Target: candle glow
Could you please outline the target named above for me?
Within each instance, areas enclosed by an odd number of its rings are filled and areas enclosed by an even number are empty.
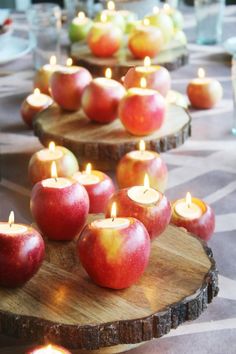
[[[51,152],[55,152],[55,144],[52,140],[49,144],[49,151]]]
[[[145,26],[149,26],[150,24],[150,20],[146,18],[143,20],[144,27]]]
[[[144,186],[146,189],[150,189],[150,183],[148,174],[145,174],[144,181]]]
[[[14,213],[12,210],[9,215],[8,222],[8,223],[10,227],[14,224]]]
[[[53,161],[51,165],[51,177],[55,179],[56,180],[58,176],[57,171],[57,169],[55,161]]]
[[[77,14],[79,15],[77,16],[79,20],[84,20],[85,18],[85,13],[81,11]]]
[[[190,208],[192,204],[192,198],[190,193],[188,192],[187,192],[185,200],[186,203],[188,208]]]
[[[198,78],[205,78],[205,70],[203,68],[199,68],[198,71]]]
[[[112,77],[112,72],[111,68],[107,68],[105,71],[105,76],[107,79],[111,79]]]
[[[166,13],[169,13],[170,11],[170,5],[169,4],[165,4],[164,3],[163,8]]]
[[[140,140],[139,145],[139,151],[143,152],[143,150],[144,152],[146,148],[144,140]]]
[[[86,166],[85,173],[90,175],[92,170],[92,167],[91,163],[88,163]]]
[[[57,60],[55,55],[54,55],[50,57],[50,62],[49,60],[50,65],[54,66],[55,64],[56,66]]]
[[[158,14],[159,12],[160,11],[158,6],[154,6],[153,8],[153,12],[154,14]]]
[[[111,211],[110,215],[111,213],[111,217],[112,219],[116,218],[117,212],[117,207],[116,202],[113,202],[111,207]]]
[[[73,62],[72,58],[67,58],[66,65],[66,66],[70,66],[68,67],[72,66]]]
[[[114,11],[115,9],[115,3],[112,1],[108,1],[107,5],[107,9],[110,11]]]
[[[34,93],[35,96],[39,96],[41,92],[40,91],[38,88],[35,88],[33,93]]]
[[[144,89],[147,87],[147,83],[146,78],[142,77],[140,80],[140,87]]]
[[[151,60],[149,56],[146,56],[144,59],[144,67],[150,67],[151,65]]]
[[[106,23],[107,21],[107,16],[104,12],[101,14],[101,18],[100,19],[102,23]]]

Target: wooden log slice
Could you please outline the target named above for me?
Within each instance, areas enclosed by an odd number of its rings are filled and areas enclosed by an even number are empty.
[[[49,142],[53,140],[58,145],[62,145],[73,151],[78,158],[80,163],[92,162],[97,169],[106,170],[111,170],[123,155],[129,151],[136,149],[140,138],[129,134],[118,119],[109,124],[101,124],[93,123],[80,112],[71,113],[63,111],[55,104],[48,109],[38,114],[34,126],[34,131],[44,145],[48,146]],[[161,129],[151,135],[143,137],[146,143],[146,149],[163,152],[177,147],[184,143],[191,133],[191,119],[188,112],[184,108],[174,105],[169,105],[167,111],[166,119]]]
[[[70,55],[72,58],[74,63],[85,67],[95,76],[104,76],[105,70],[109,66],[112,70],[113,74],[113,78],[119,80],[127,72],[130,67],[143,65],[143,60],[135,59],[127,48],[120,50],[117,54],[112,57],[108,58],[103,58],[95,57],[91,52],[87,44],[75,43],[71,47]],[[188,59],[189,55],[186,45],[181,44],[179,41],[173,40],[154,58],[152,60],[152,65],[161,65],[165,67],[170,71],[175,70],[184,65],[188,63]]]
[[[99,350],[103,353],[107,353],[109,348],[114,352],[113,346],[124,344],[135,344],[161,337],[184,322],[197,318],[217,294],[218,290],[217,279],[217,272],[211,250],[198,239],[181,229],[170,225],[161,236],[153,241],[149,266],[142,277],[136,284],[125,290],[109,290],[95,285],[88,277],[76,258],[74,241],[69,243],[47,242],[46,251],[46,259],[38,273],[23,287],[18,289],[8,289],[0,288],[0,328],[2,334],[15,337],[22,341],[42,343],[50,341],[72,349]]]

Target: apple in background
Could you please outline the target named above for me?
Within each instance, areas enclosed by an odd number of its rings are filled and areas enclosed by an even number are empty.
[[[182,30],[178,30],[176,31],[175,31],[173,39],[180,42],[183,45],[187,45],[187,38],[185,34]]]
[[[115,289],[123,289],[129,287],[140,278],[148,264],[150,252],[150,240],[147,230],[141,222],[133,218],[126,218],[130,223],[127,227],[114,229],[112,228],[102,228],[96,227],[96,221],[86,226],[80,236],[77,242],[77,252],[81,263],[84,268],[93,281],[100,286]]]
[[[223,90],[221,85],[217,80],[211,79],[203,79],[206,81],[202,84],[200,84],[194,83],[194,79],[188,84],[187,89],[187,94],[192,106],[195,108],[202,109],[209,109],[215,106],[222,98],[223,94]]]
[[[87,42],[90,49],[93,54],[98,57],[110,57],[118,51],[120,47],[122,39],[122,32],[119,27],[114,26],[112,23],[107,22],[105,23],[94,23],[88,34],[87,38]]]
[[[45,253],[45,249],[44,242],[40,234],[34,229],[27,225],[23,225],[28,229],[25,232],[17,234],[11,235],[0,232],[0,286],[11,287],[11,288],[21,286],[31,278],[37,272],[43,261]]]
[[[134,57],[140,59],[144,59],[147,55],[151,58],[155,57],[161,50],[163,46],[163,36],[160,30],[153,26],[140,25],[133,29],[129,37],[128,43],[128,47]]]
[[[71,184],[63,188],[57,188],[49,187],[44,184],[49,179],[36,183],[32,190],[30,206],[32,214],[39,228],[44,236],[48,237],[48,239],[58,241],[69,241],[76,237],[76,235],[80,232],[84,225],[89,211],[89,198],[85,188],[76,181],[71,179]],[[57,178],[59,184],[61,178]]]
[[[36,152],[33,154],[29,162],[28,171],[29,179],[33,185],[38,182],[51,177],[51,167],[52,161],[55,161],[58,175],[60,177],[68,177],[72,176],[76,172],[77,172],[79,168],[77,160],[75,156],[71,151],[66,148],[62,146],[55,146],[55,155],[53,152],[51,158],[44,157],[44,151],[50,155],[50,148],[46,148]]]
[[[102,22],[103,18],[104,15],[107,23],[111,23],[112,25],[118,27],[123,33],[125,30],[126,26],[126,22],[125,18],[122,13],[119,12],[121,11],[117,11],[106,9],[96,15],[95,17],[95,21],[100,22]]]
[[[166,14],[162,11],[157,12],[159,13],[155,13],[145,16],[150,22],[150,25],[159,28],[163,36],[164,43],[167,44],[173,38],[174,34],[174,27],[172,19]]]
[[[119,117],[122,123],[129,133],[137,136],[148,135],[161,128],[164,121],[166,108],[165,101],[162,95],[156,91],[148,89],[136,88],[130,88],[127,93],[124,97],[120,102],[118,111]]]
[[[54,72],[51,78],[50,82],[50,86],[53,99],[64,109],[70,111],[75,111],[79,109],[81,104],[81,98],[84,88],[89,84],[92,79],[92,77],[88,70],[82,67],[78,66],[71,66],[69,67],[65,67],[58,71]]]
[[[87,117],[93,121],[100,123],[108,123],[114,120],[118,115],[118,105],[120,101],[124,96],[126,91],[122,84],[117,81],[111,79],[103,78],[96,78],[90,82],[90,83],[85,89],[83,93],[81,103],[82,103],[82,107]]]
[[[132,217],[137,219],[143,223],[147,230],[151,240],[163,233],[169,223],[171,216],[171,206],[168,200],[163,194],[159,192],[160,197],[157,203],[152,203],[148,205],[139,203],[133,200],[128,196],[128,192],[129,188],[125,188],[117,191],[113,194],[109,201],[105,215],[107,216],[110,215],[111,206],[115,202],[117,206],[117,217]]]
[[[125,33],[130,33],[130,30],[135,22],[138,18],[136,13],[126,10],[119,10],[118,13],[119,14],[123,17],[125,24],[125,29],[124,27]]]
[[[181,12],[175,9],[171,8],[169,14],[169,15],[173,22],[174,28],[176,30],[182,30],[184,25],[184,20],[183,16]]]
[[[80,12],[78,16],[79,17],[74,18],[70,24],[69,27],[69,38],[72,43],[80,41],[86,39],[87,36],[93,24],[93,22],[91,19],[86,17],[80,18]]]
[[[151,89],[156,90],[165,97],[170,89],[171,87],[171,77],[168,70],[161,66],[153,65],[149,67],[143,67],[145,66],[139,67],[140,66],[130,68],[127,72],[124,78],[124,85],[126,89],[134,87],[140,87],[140,81],[143,76],[146,80],[147,84],[147,88]]]

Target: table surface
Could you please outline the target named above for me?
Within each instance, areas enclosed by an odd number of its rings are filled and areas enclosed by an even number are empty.
[[[167,195],[170,199],[183,197],[188,190],[195,196],[202,198],[214,208],[216,215],[216,229],[215,234],[209,244],[213,251],[219,270],[219,282],[220,290],[219,295],[199,319],[193,322],[184,324],[163,338],[149,342],[129,352],[135,354],[175,354],[179,353],[206,354],[236,354],[236,264],[235,260],[236,252],[236,239],[235,235],[236,223],[236,138],[232,136],[231,131],[233,116],[233,106],[230,73],[231,57],[225,53],[221,46],[201,46],[194,44],[195,34],[195,24],[191,9],[185,12],[185,29],[189,39],[190,64],[172,73],[173,88],[185,93],[187,82],[196,75],[197,67],[205,67],[208,76],[217,78],[222,84],[224,89],[224,98],[215,109],[203,111],[192,110],[193,123],[192,136],[183,146],[162,155],[169,167],[169,179]],[[0,192],[0,220],[6,220],[11,209],[15,211],[16,221],[28,223],[32,222],[29,206],[30,188],[27,178],[27,167],[30,156],[41,147],[37,138],[33,136],[32,131],[27,130],[20,117],[19,110],[20,105],[25,96],[32,90],[32,82],[33,70],[31,53],[20,60],[0,67],[0,165],[1,169]],[[236,34],[236,7],[231,6],[226,9],[223,32],[224,39]],[[18,346],[17,340],[0,335],[0,354],[10,353],[19,354],[25,353]],[[16,24],[17,29],[21,36],[25,36],[28,31],[24,21],[18,14]]]

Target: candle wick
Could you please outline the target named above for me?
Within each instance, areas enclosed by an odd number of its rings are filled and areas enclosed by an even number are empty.
[[[57,177],[55,177],[55,182],[57,182]]]
[[[115,218],[113,217],[112,217],[112,221],[113,223]]]
[[[148,190],[147,188],[143,193],[145,194]]]

